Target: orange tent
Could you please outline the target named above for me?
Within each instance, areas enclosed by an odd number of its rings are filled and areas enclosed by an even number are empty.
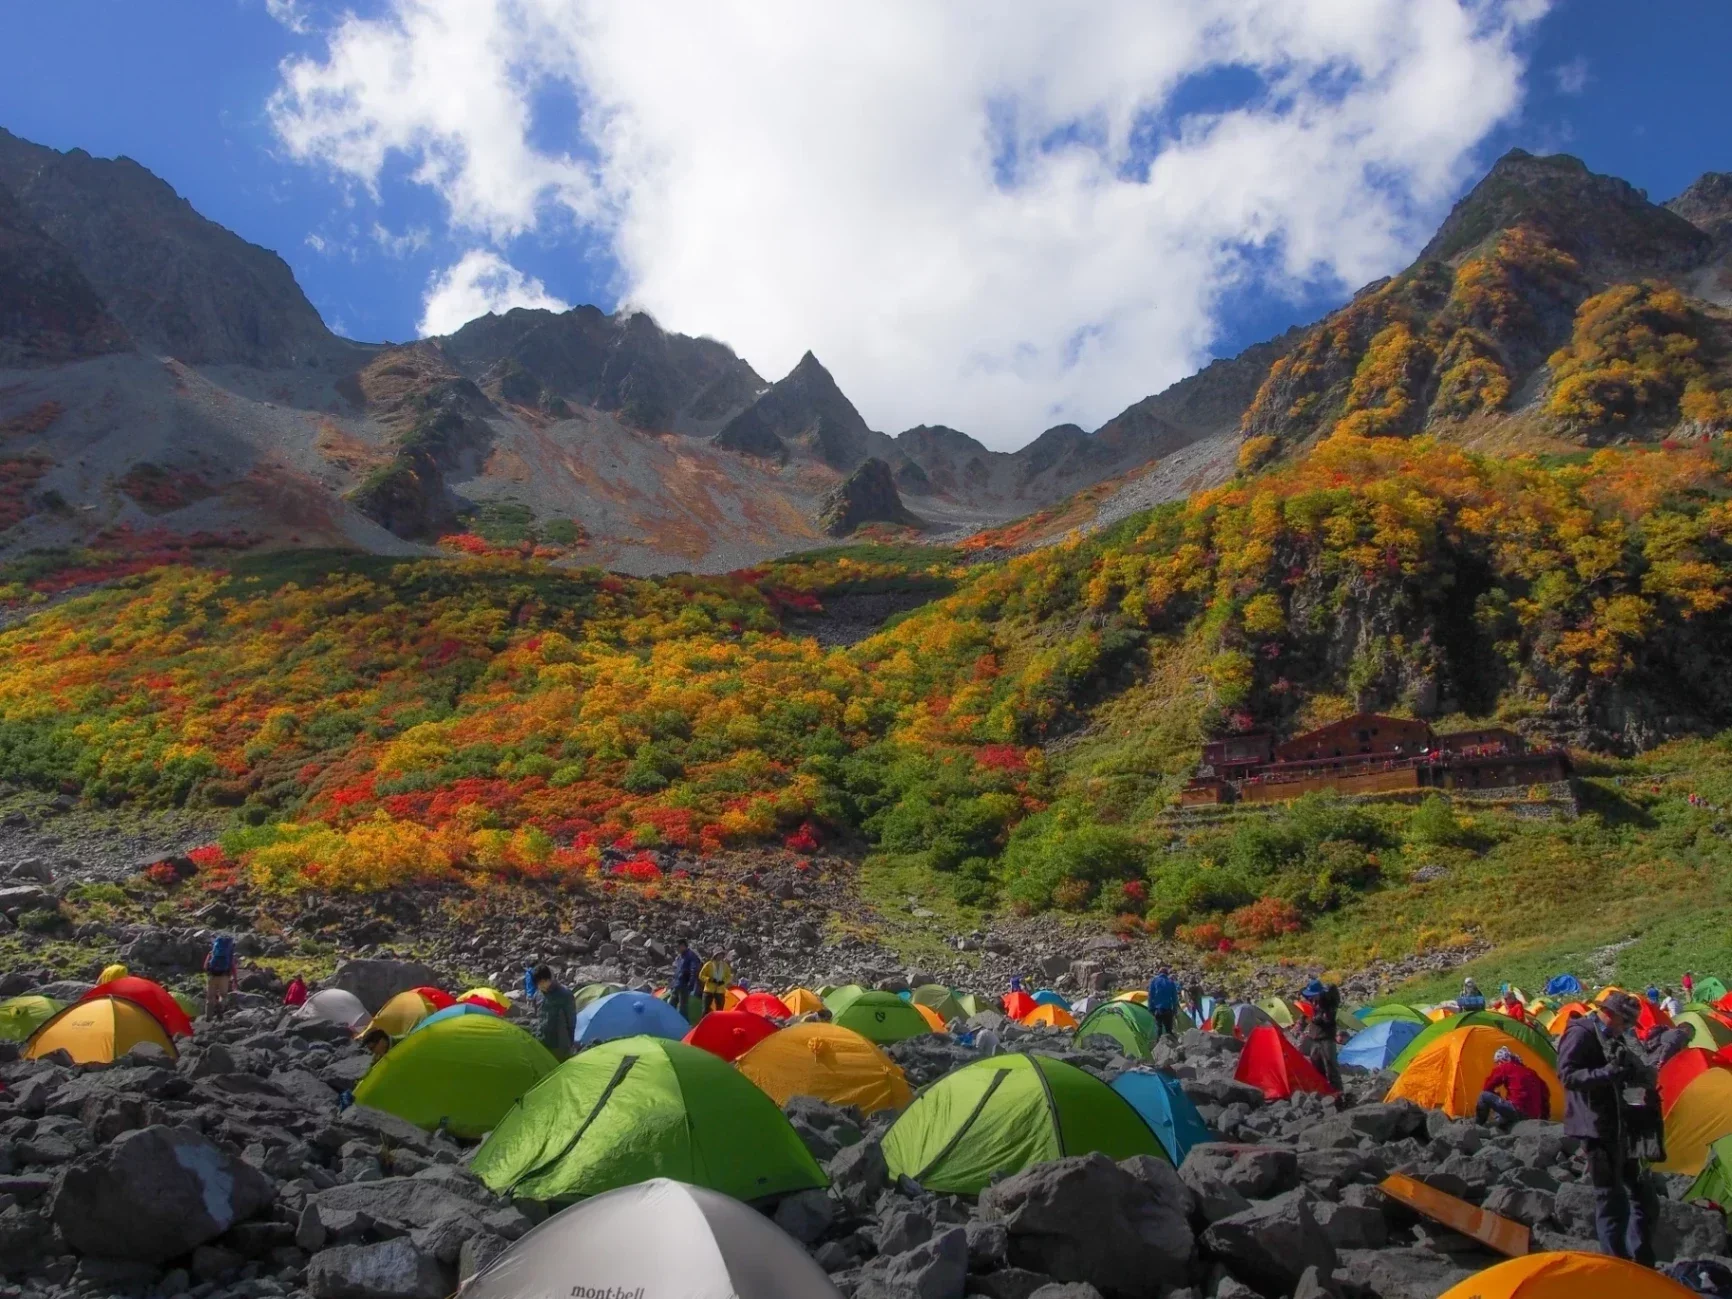
[[[1701,1172],[1714,1142],[1732,1133],[1732,1069],[1708,1066],[1676,1088],[1670,1097],[1662,1090],[1666,1160],[1653,1166],[1659,1171],[1693,1176]]]
[[[1640,1264],[1598,1254],[1570,1252],[1543,1252],[1510,1259],[1481,1272],[1444,1292],[1438,1299],[1583,1299],[1594,1296],[1615,1296],[1619,1299],[1696,1299],[1694,1291]]]
[[[169,992],[158,983],[138,976],[125,975],[97,986],[80,998],[81,1002],[107,996],[119,997],[141,1006],[159,1022],[171,1037],[193,1037],[193,1027],[187,1015]]]
[[[825,1009],[825,1004],[817,993],[802,987],[795,987],[786,992],[780,999],[794,1015],[803,1015],[817,1012]]]
[[[1661,1097],[1663,1113],[1668,1113],[1689,1084],[1705,1071],[1714,1068],[1732,1068],[1732,1061],[1723,1054],[1698,1047],[1688,1047],[1681,1051],[1664,1065],[1658,1072],[1657,1087]]]
[[[1041,1026],[1073,1029],[1077,1027],[1077,1021],[1065,1008],[1052,1004],[1038,1004],[1019,1021],[1027,1026]]]
[[[1485,1080],[1495,1066],[1495,1053],[1500,1047],[1507,1048],[1546,1082],[1552,1118],[1561,1119],[1564,1109],[1564,1093],[1554,1068],[1531,1044],[1491,1026],[1473,1025],[1457,1028],[1436,1040],[1409,1061],[1386,1097],[1386,1103],[1405,1098],[1426,1109],[1439,1109],[1454,1119],[1473,1116]]]
[[[1331,1096],[1336,1092],[1318,1071],[1274,1025],[1266,1024],[1254,1029],[1247,1038],[1235,1074],[1235,1080],[1259,1087],[1268,1100],[1286,1099],[1298,1092],[1312,1092]]]
[[[699,1047],[729,1062],[734,1061],[766,1038],[778,1031],[776,1026],[763,1016],[742,1010],[706,1013],[683,1039],[685,1043]]]
[[[1038,1005],[1031,996],[1023,991],[1019,990],[1008,993],[1003,999],[1002,1003],[1005,1015],[1012,1020],[1022,1020]]]
[[[932,1031],[941,1033],[946,1031],[946,1023],[937,1011],[920,1003],[914,1002],[914,1007],[922,1016],[926,1020]]]
[[[1555,1037],[1561,1035],[1571,1021],[1580,1015],[1592,1013],[1595,1007],[1580,1001],[1573,1001],[1562,1005],[1554,1012],[1546,1025],[1546,1032]]]
[[[773,994],[759,991],[751,993],[742,999],[733,1009],[771,1019],[791,1019],[795,1012],[779,998]]]

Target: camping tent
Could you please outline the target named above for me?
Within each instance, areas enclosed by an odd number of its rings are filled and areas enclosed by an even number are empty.
[[[659,1177],[607,1192],[562,1210],[513,1244],[462,1288],[463,1299],[531,1299],[567,1295],[674,1296],[691,1299],[841,1299],[841,1293],[803,1248],[763,1214],[723,1194]]]
[[[1117,1161],[1139,1154],[1166,1156],[1152,1129],[1123,1096],[1085,1071],[1048,1057],[1012,1054],[985,1058],[952,1072],[925,1089],[883,1136],[883,1152],[892,1177],[909,1176],[931,1192],[975,1195],[994,1177],[1067,1156],[1100,1151]]]
[[[1574,975],[1560,974],[1549,979],[1543,990],[1544,994],[1549,997],[1579,997],[1586,991]]]
[[[825,1004],[818,994],[809,989],[796,987],[783,994],[781,999],[795,1016],[815,1013],[825,1008]]]
[[[1593,1013],[1593,1007],[1587,1003],[1578,1000],[1564,1003],[1551,1013],[1545,1024],[1546,1031],[1553,1037],[1560,1037],[1571,1021],[1581,1015]]]
[[[709,1012],[681,1038],[685,1043],[701,1048],[726,1061],[732,1062],[778,1030],[777,1026],[761,1015],[743,1010]]]
[[[685,1036],[690,1027],[684,1016],[665,1002],[647,993],[629,991],[613,993],[592,1002],[579,1011],[575,1021],[575,1041],[580,1048],[621,1038],[649,1035],[677,1041]]]
[[[917,1005],[923,1005],[935,1011],[945,1023],[967,1017],[970,1012],[966,1010],[953,990],[946,986],[938,984],[926,984],[914,989],[910,999]]]
[[[868,990],[860,984],[847,984],[819,991],[825,1006],[834,1014],[839,1013],[856,998],[865,994]]]
[[[1461,1025],[1431,1042],[1407,1063],[1385,1101],[1409,1100],[1423,1108],[1441,1110],[1454,1119],[1474,1116],[1484,1081],[1495,1065],[1494,1054],[1499,1047],[1507,1047],[1546,1082],[1552,1119],[1561,1119],[1564,1111],[1564,1096],[1551,1055],[1536,1050],[1531,1043],[1512,1033],[1482,1024]]]
[[[1099,1006],[1089,1013],[1078,1026],[1076,1037],[1079,1042],[1091,1036],[1107,1036],[1118,1042],[1126,1054],[1138,1059],[1147,1060],[1158,1035],[1158,1026],[1152,1014],[1139,1004],[1128,1001],[1112,1001]]]
[[[931,1026],[912,1005],[890,992],[864,991],[848,1000],[840,1009],[834,1009],[833,1022],[850,1029],[875,1042],[890,1043],[931,1033]]]
[[[366,1030],[381,1029],[393,1038],[402,1038],[436,1009],[417,991],[411,990],[400,993],[388,1000],[372,1018]]]
[[[581,986],[573,994],[577,1009],[581,1010],[596,1001],[602,998],[624,990],[623,985],[610,982],[597,982]]]
[[[1236,1003],[1231,1008],[1231,1032],[1242,1040],[1246,1040],[1257,1027],[1268,1026],[1274,1027],[1274,1021],[1258,1006],[1248,1003]],[[1217,1010],[1217,1024],[1221,1014]]]
[[[1717,977],[1710,976],[1696,982],[1693,987],[1692,996],[1697,1000],[1713,1004],[1727,997],[1728,993],[1727,985]]]
[[[1251,1031],[1240,1054],[1235,1080],[1259,1087],[1268,1100],[1287,1099],[1297,1092],[1312,1092],[1331,1096],[1336,1092],[1320,1073],[1273,1024],[1265,1024]]]
[[[1119,1001],[1129,1001],[1146,1007],[1148,996],[1146,989],[1136,989],[1118,993],[1113,999]]]
[[[343,989],[329,988],[313,992],[304,1003],[292,1012],[292,1019],[300,1021],[316,1020],[355,1030],[365,1023],[369,1018],[364,1005],[353,993]]]
[[[1303,1013],[1296,1004],[1278,996],[1271,996],[1255,1004],[1277,1025],[1283,1028],[1290,1028],[1300,1021]]]
[[[1426,1027],[1402,1050],[1390,1067],[1400,1071],[1406,1069],[1413,1060],[1435,1042],[1460,1028],[1480,1026],[1505,1034],[1525,1044],[1554,1071],[1556,1066],[1556,1050],[1549,1037],[1535,1027],[1493,1011],[1473,1011],[1449,1016]],[[1561,1108],[1555,1112],[1561,1117]]]
[[[459,1004],[474,1004],[502,1016],[509,1012],[509,1003],[504,993],[495,988],[483,985],[468,990],[459,995],[456,1000]]]
[[[456,999],[442,989],[429,985],[421,985],[410,990],[422,996],[434,1011],[444,1009],[454,1004]]]
[[[1683,1198],[1690,1202],[1706,1201],[1719,1208],[1724,1214],[1732,1211],[1732,1135],[1721,1138],[1712,1144],[1702,1170]]]
[[[496,1019],[500,1017],[485,1006],[473,1003],[455,1003],[452,1005],[436,1011],[419,1022],[411,1030],[411,1035],[422,1031],[433,1025],[445,1022],[451,1019],[467,1016],[491,1015]]]
[[[1019,1021],[1037,1005],[1029,994],[1020,990],[1007,993],[1002,999],[1002,1009],[1007,1018]]]
[[[1019,1021],[1026,1026],[1071,1029],[1077,1027],[1077,1022],[1067,1009],[1053,1003],[1040,1003]]]
[[[1357,1033],[1339,1050],[1338,1061],[1341,1066],[1375,1071],[1388,1068],[1405,1047],[1422,1031],[1421,1025],[1407,1019],[1391,1018],[1378,1021]]]
[[[809,1096],[837,1106],[852,1106],[865,1114],[907,1107],[913,1096],[900,1068],[871,1041],[848,1029],[830,1023],[812,1022],[788,1027],[760,1042],[736,1061],[737,1070],[781,1106],[795,1096]]]
[[[641,1036],[608,1042],[575,1055],[541,1080],[497,1125],[473,1158],[472,1169],[491,1189],[546,1201],[578,1199],[664,1175],[748,1200],[826,1186],[825,1175],[773,1100],[722,1060],[698,1048],[664,1038]]]
[[[1615,1296],[1619,1299],[1697,1299],[1695,1292],[1647,1267],[1632,1262],[1594,1253],[1576,1252],[1543,1252],[1512,1258],[1480,1272],[1443,1293],[1439,1299],[1581,1299],[1585,1296]]]
[[[169,1035],[156,1018],[136,1003],[118,997],[103,997],[72,1004],[41,1024],[25,1044],[24,1057],[36,1059],[64,1049],[76,1064],[111,1063],[140,1043],[158,1046],[172,1058],[178,1054]]]
[[[0,1001],[0,1041],[24,1042],[41,1025],[64,1008],[65,1003],[49,997],[33,994],[27,994]]]
[[[151,980],[131,975],[124,975],[97,986],[79,999],[85,1001],[107,996],[121,997],[140,1005],[156,1018],[171,1037],[193,1037],[193,1028],[186,1014],[165,987]]]
[[[453,1006],[430,1016],[380,1058],[354,1089],[356,1103],[385,1111],[427,1130],[443,1127],[459,1138],[476,1139],[492,1129],[524,1094],[558,1065],[554,1057],[532,1034],[483,1009]]]
[[[1688,1026],[1692,1029],[1691,1045],[1717,1051],[1732,1044],[1732,1030],[1723,1019],[1714,1014],[1697,1011],[1685,1011],[1675,1019],[1676,1026]]]
[[[1033,994],[1036,1004],[1056,1006],[1067,1011],[1071,1010],[1071,1002],[1056,991],[1051,989],[1040,989]]]
[[[1718,1140],[1732,1134],[1732,1068],[1712,1067],[1703,1070],[1668,1095],[1662,1091],[1666,1160],[1652,1165],[1659,1171],[1693,1176],[1701,1171],[1708,1158],[1709,1148]]]
[[[911,1001],[910,1005],[925,1020],[929,1030],[935,1033],[941,1033],[947,1031],[947,1024],[938,1012],[930,1007]]]
[[[767,1019],[786,1020],[793,1018],[795,1013],[780,999],[773,994],[766,992],[759,991],[749,993],[732,1010],[753,1014]]]
[[[1711,1068],[1732,1068],[1732,1063],[1719,1053],[1699,1047],[1687,1047],[1677,1053],[1658,1070],[1657,1085],[1664,1112],[1669,1112],[1687,1085],[1692,1082],[1702,1073]]]
[[[1169,1074],[1149,1069],[1133,1069],[1118,1076],[1110,1086],[1126,1099],[1155,1133],[1175,1166],[1181,1164],[1192,1146],[1215,1139],[1177,1078]]]

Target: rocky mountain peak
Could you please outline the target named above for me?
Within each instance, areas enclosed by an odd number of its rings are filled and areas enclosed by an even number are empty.
[[[1732,172],[1708,172],[1675,198],[1664,204],[1666,208],[1716,239],[1732,236]]]
[[[785,460],[794,449],[806,450],[834,469],[848,472],[878,448],[878,443],[893,445],[887,437],[873,432],[824,367],[809,350],[786,377],[774,384],[749,407],[727,423],[715,439],[717,446],[767,459]]]
[[[918,528],[921,522],[903,505],[891,467],[882,459],[872,457],[867,459],[824,498],[818,520],[828,534],[835,537],[847,536],[865,524],[878,522]]]
[[[53,365],[132,347],[125,329],[109,313],[98,294],[69,255],[28,216],[10,191],[0,186],[0,366]]]

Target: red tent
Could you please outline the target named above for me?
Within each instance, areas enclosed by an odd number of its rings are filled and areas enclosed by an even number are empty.
[[[794,1017],[794,1012],[780,999],[769,992],[751,992],[732,1009],[772,1019],[788,1020]]]
[[[1682,1050],[1665,1064],[1658,1072],[1657,1086],[1662,1102],[1662,1114],[1668,1113],[1685,1088],[1704,1072],[1714,1068],[1732,1068],[1732,1062],[1723,1054],[1698,1047],[1689,1047]]]
[[[1018,990],[1008,993],[1003,999],[1004,1014],[1010,1019],[1020,1021],[1035,1009],[1037,1004],[1032,997],[1024,991]]]
[[[81,1002],[108,996],[118,997],[139,1005],[154,1017],[171,1038],[176,1036],[191,1037],[194,1032],[190,1020],[169,992],[158,983],[138,976],[126,975],[97,986],[80,998]]]
[[[1285,1099],[1297,1092],[1312,1092],[1328,1095],[1334,1094],[1334,1090],[1317,1070],[1274,1025],[1263,1025],[1253,1030],[1246,1040],[1235,1075],[1236,1080],[1258,1086],[1269,1100]]]
[[[455,999],[449,994],[440,989],[429,986],[421,986],[411,990],[422,997],[435,1011],[445,1009],[455,1004]]]
[[[705,1014],[683,1039],[685,1043],[699,1047],[727,1061],[733,1061],[764,1039],[778,1031],[776,1026],[763,1016],[740,1010],[712,1012]]]

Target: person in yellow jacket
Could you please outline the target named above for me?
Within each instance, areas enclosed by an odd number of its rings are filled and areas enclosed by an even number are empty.
[[[732,986],[735,976],[733,968],[727,959],[725,950],[717,949],[711,960],[705,963],[698,974],[704,998],[705,1013],[724,1009],[727,990]]]

